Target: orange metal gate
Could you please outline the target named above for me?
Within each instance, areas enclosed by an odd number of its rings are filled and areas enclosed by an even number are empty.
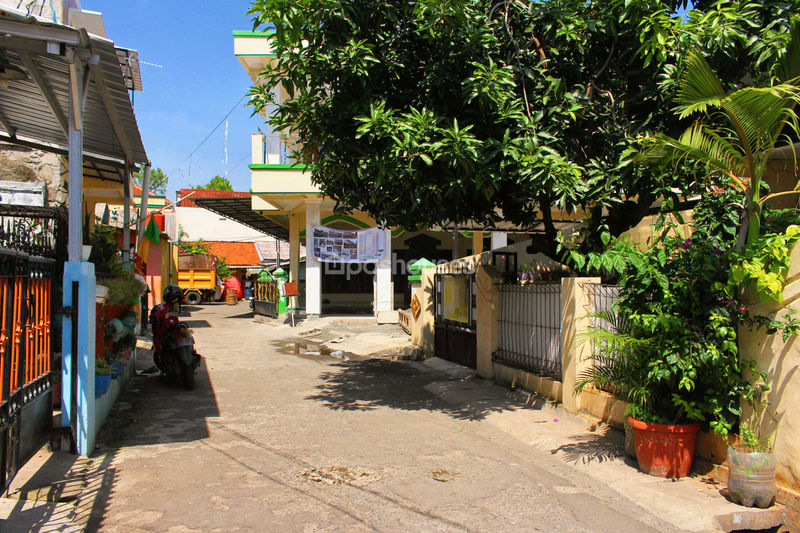
[[[0,454],[2,461],[0,471],[0,488],[7,488],[17,471],[46,440],[46,430],[52,424],[52,403],[48,394],[52,387],[54,283],[63,264],[57,261],[60,247],[59,234],[62,224],[59,210],[26,207],[23,212],[13,206],[0,206]]]
[[[260,280],[255,282],[254,293],[253,307],[255,314],[277,318],[278,314],[278,303],[280,296],[278,285],[276,280]]]

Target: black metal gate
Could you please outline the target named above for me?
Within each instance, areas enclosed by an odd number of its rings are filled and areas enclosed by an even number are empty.
[[[434,351],[436,356],[441,358],[473,369],[477,368],[476,301],[475,274],[435,274],[435,293]]]
[[[53,369],[54,340],[58,334],[53,328],[54,289],[62,272],[65,255],[64,212],[60,209],[37,207],[0,205],[0,465],[0,488],[6,489],[22,465],[48,440],[51,430],[53,414],[52,390],[53,374],[61,369]]]

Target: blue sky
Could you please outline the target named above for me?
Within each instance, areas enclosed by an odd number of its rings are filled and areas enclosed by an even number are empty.
[[[162,68],[141,63],[144,91],[135,93],[135,111],[145,147],[154,167],[161,167],[169,177],[167,197],[174,200],[176,190],[194,184],[205,184],[216,174],[225,175],[224,152],[224,124],[195,152],[190,161],[186,158],[247,92],[251,82],[233,53],[233,30],[252,30],[252,23],[246,13],[249,7],[249,0],[81,0],[82,9],[102,12],[108,36],[116,45],[139,50],[140,61],[158,65]],[[250,117],[251,109],[245,107],[243,102],[228,118],[228,176],[236,191],[250,190],[250,135],[260,126],[266,131],[261,116]]]

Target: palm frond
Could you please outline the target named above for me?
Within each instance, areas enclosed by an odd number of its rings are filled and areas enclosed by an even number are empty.
[[[659,166],[687,161],[704,164],[712,171],[722,172],[727,176],[741,175],[746,168],[746,163],[742,149],[736,146],[710,128],[698,122],[684,132],[679,140],[660,134],[653,137],[654,142],[639,155],[638,159],[648,164]]]
[[[786,51],[781,58],[777,68],[778,81],[785,82],[791,79],[800,77],[800,17],[795,16],[791,18],[790,25],[791,38]]]
[[[702,55],[696,51],[690,55],[675,99],[678,104],[675,111],[679,113],[680,118],[684,118],[694,113],[704,112],[710,107],[715,108],[719,107],[727,96],[718,78]]]
[[[733,93],[723,102],[722,107],[744,136],[754,154],[771,149],[787,122],[793,115],[793,111],[800,98],[800,87],[789,84],[781,84],[772,87],[758,88],[744,88]]]

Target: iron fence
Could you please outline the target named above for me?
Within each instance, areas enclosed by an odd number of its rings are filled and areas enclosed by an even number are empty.
[[[0,489],[5,489],[20,467],[41,444],[38,434],[30,429],[41,424],[48,425],[52,420],[52,412],[44,409],[38,422],[26,418],[26,407],[42,397],[51,389],[54,342],[53,311],[59,295],[54,289],[62,275],[66,249],[64,211],[59,209],[39,207],[0,205]]]
[[[501,364],[534,372],[561,380],[562,376],[561,331],[561,287],[560,283],[522,285],[508,284],[500,284],[499,343],[498,349],[493,355],[493,360]]]
[[[610,285],[591,283],[587,283],[582,286],[587,300],[587,311],[589,315],[589,326],[592,331],[607,331],[615,334],[618,329],[620,319],[616,311],[615,303],[619,300],[621,293],[621,287],[616,285]],[[590,341],[592,352],[595,356],[610,354],[608,339],[599,339],[593,337]],[[602,364],[601,359],[595,358],[593,363],[597,366]]]
[[[253,309],[256,314],[277,318],[278,314],[278,303],[280,296],[280,292],[277,281],[274,279],[267,280],[259,280],[254,283],[254,292]]]

